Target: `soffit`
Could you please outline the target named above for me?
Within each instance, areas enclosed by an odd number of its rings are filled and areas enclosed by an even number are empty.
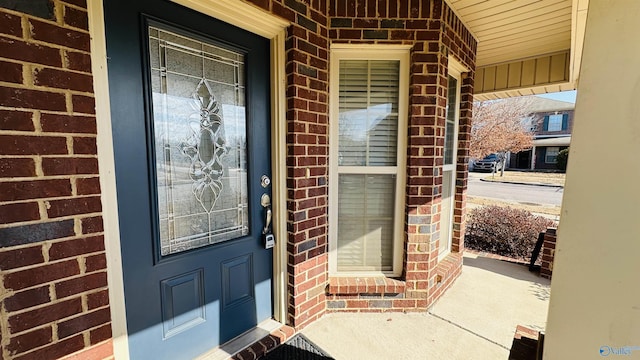
[[[572,14],[573,0],[447,0],[448,3],[478,40],[478,45],[476,63],[478,67],[508,62],[557,52],[571,48]]]

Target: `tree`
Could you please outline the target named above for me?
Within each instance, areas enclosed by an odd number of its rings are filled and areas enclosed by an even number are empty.
[[[569,152],[569,148],[567,148],[560,151],[559,152],[556,157],[556,168],[564,172],[566,171],[568,159]]]
[[[474,103],[470,144],[470,156],[474,158],[482,158],[493,153],[499,154],[502,162],[502,173],[503,175],[507,152],[517,152],[531,148],[533,144],[533,133],[531,129],[531,121],[528,109],[531,102],[527,97],[493,100]]]

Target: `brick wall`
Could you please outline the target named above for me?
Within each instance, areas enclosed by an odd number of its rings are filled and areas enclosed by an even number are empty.
[[[540,271],[540,275],[545,278],[551,279],[553,270],[553,265],[556,245],[556,241],[557,237],[555,228],[550,228],[546,230],[544,236],[544,240],[542,250],[542,262]]]
[[[324,312],[326,306],[324,290],[327,282],[327,207],[328,189],[327,185],[328,167],[328,35],[326,10],[327,6],[326,0],[297,1],[293,0],[276,1],[252,0],[250,2],[291,22],[287,30],[286,48],[287,98],[287,217],[288,310],[287,323],[299,329],[320,317]]]
[[[93,346],[105,357],[111,356],[111,333],[98,172],[93,90],[86,4],[84,0],[19,3],[21,12],[0,8],[0,346],[3,359],[53,359]]]

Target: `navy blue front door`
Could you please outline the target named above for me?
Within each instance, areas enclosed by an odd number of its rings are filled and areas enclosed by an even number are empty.
[[[261,201],[263,194],[271,195],[268,183],[260,181],[265,176],[270,177],[269,41],[263,38],[167,1],[159,0],[130,1],[111,0],[104,1],[110,94],[127,324],[131,359],[189,359],[233,338],[272,316],[272,251],[264,248],[262,234],[267,209]]]

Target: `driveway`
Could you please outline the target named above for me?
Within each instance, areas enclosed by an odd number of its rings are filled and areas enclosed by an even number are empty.
[[[545,328],[549,295],[549,281],[529,272],[526,266],[465,254],[462,275],[428,313],[340,313],[328,314],[301,332],[336,359],[428,359],[467,360],[471,359],[488,360],[507,359],[516,326],[521,325],[540,330]]]

